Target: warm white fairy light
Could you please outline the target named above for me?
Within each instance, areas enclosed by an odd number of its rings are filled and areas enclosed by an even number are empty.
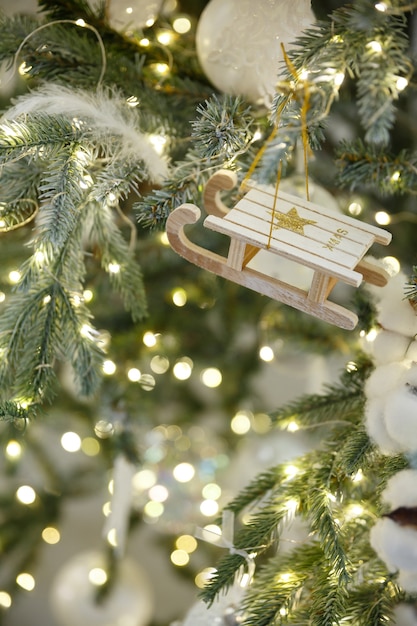
[[[61,538],[60,533],[57,528],[53,527],[47,527],[45,528],[44,528],[41,535],[44,542],[50,545],[54,545],[58,543],[59,543],[60,539]]]
[[[10,440],[7,444],[5,452],[8,459],[11,460],[17,460],[21,457],[22,453],[22,447],[20,443],[18,441],[14,440]]]
[[[296,421],[293,420],[288,424],[287,429],[290,432],[295,432],[299,430],[299,426]]]
[[[99,420],[94,427],[94,431],[97,437],[101,439],[106,439],[110,437],[114,434],[114,425],[110,422],[106,420]]]
[[[359,469],[352,477],[351,479],[353,483],[358,483],[362,481],[364,477],[362,469]]]
[[[375,9],[381,12],[386,12],[388,7],[386,3],[384,2],[379,2],[375,4]]]
[[[215,388],[221,385],[222,381],[222,375],[219,369],[212,367],[211,368],[207,368],[202,371],[200,375],[200,379],[203,384],[207,387],[211,388]]]
[[[17,575],[16,579],[16,583],[23,589],[27,591],[32,591],[35,587],[35,580],[33,576],[29,573],[25,572],[22,572]]]
[[[127,375],[128,379],[132,382],[137,382],[140,380],[141,376],[141,371],[137,368],[133,367],[128,370]]]
[[[111,513],[111,503],[112,502],[108,501],[103,505],[102,510],[102,512],[105,517],[108,517]]]
[[[163,154],[167,141],[166,137],[162,135],[154,134],[149,135],[149,140],[155,150],[159,155]],[[162,74],[167,72],[168,67],[166,64],[157,64],[159,67],[158,71]],[[165,67],[166,69],[162,69]]]
[[[156,382],[154,377],[150,374],[143,374],[138,381],[144,391],[152,391],[155,387]]]
[[[4,302],[6,298],[6,294],[4,292],[0,291],[0,303],[3,303]]]
[[[285,504],[285,508],[291,515],[295,514],[297,510],[299,505],[299,501],[294,498],[290,498],[292,499],[287,500]]]
[[[394,172],[390,178],[390,181],[394,183],[394,182],[398,182],[401,176],[401,172],[397,170],[397,171]]]
[[[60,441],[62,448],[69,453],[73,453],[78,452],[81,448],[81,440],[80,436],[76,433],[71,431],[68,431],[63,434]]]
[[[346,365],[346,369],[348,372],[352,372],[357,371],[358,367],[356,363],[353,361],[349,361]]]
[[[378,334],[378,330],[376,328],[372,328],[365,336],[367,342],[372,343],[376,338]]]
[[[158,63],[154,65],[156,72],[160,74],[162,74],[160,75],[167,74],[169,71],[169,65],[165,63]]]
[[[83,298],[86,303],[90,302],[93,298],[93,292],[89,289],[87,289],[83,291]]]
[[[391,221],[391,216],[385,211],[379,211],[375,213],[375,221],[380,225],[388,225]]]
[[[120,272],[121,268],[120,264],[119,264],[115,262],[111,262],[113,263],[109,263],[108,268],[107,268],[110,273],[116,274]]]
[[[356,216],[360,215],[362,212],[363,208],[359,202],[352,202],[348,207],[348,211],[351,215]]]
[[[51,297],[52,296],[48,295],[43,298],[43,304],[46,305],[50,302],[51,302]]]
[[[155,17],[151,17],[147,19],[145,23],[146,27],[150,28],[151,27],[152,27],[156,20],[156,18]]]
[[[9,272],[8,276],[9,282],[13,284],[17,284],[20,281],[21,277],[21,273],[17,270],[13,270]]]
[[[162,515],[164,511],[164,507],[163,503],[158,502],[154,501],[149,501],[144,507],[144,514],[150,518],[154,519],[158,518]]]
[[[0,607],[5,608],[10,608],[12,604],[12,599],[9,593],[6,592],[1,590],[0,593]]]
[[[169,495],[169,491],[168,490],[164,485],[157,484],[150,488],[148,493],[150,500],[157,502],[164,502],[168,499]]]
[[[169,360],[166,356],[156,355],[150,360],[150,367],[154,373],[160,375],[166,373],[168,370],[170,365]]]
[[[181,535],[176,539],[175,545],[177,549],[182,550],[190,554],[196,550],[198,546],[197,540],[193,536],[189,535]]]
[[[173,368],[173,373],[176,379],[183,381],[186,380],[191,376],[193,368],[193,363],[191,359],[185,357],[180,360],[176,362]]]
[[[403,91],[408,85],[408,79],[405,77],[400,76],[400,77],[397,78],[396,85],[398,91]]]
[[[279,611],[280,615],[283,617],[284,617],[288,614],[288,610],[284,607],[281,607]]]
[[[134,490],[138,491],[140,492],[151,488],[155,484],[157,479],[155,473],[149,469],[145,469],[138,472],[133,476],[132,483]]]
[[[371,41],[367,44],[367,47],[376,53],[380,53],[382,52],[382,48],[381,43],[375,40]]]
[[[362,505],[358,504],[352,504],[347,507],[345,514],[345,518],[348,522],[349,521],[358,517],[362,516],[364,513],[364,508]]]
[[[179,34],[184,34],[190,31],[192,26],[190,19],[182,16],[183,17],[177,17],[173,22],[173,29]]]
[[[93,457],[97,456],[100,452],[100,444],[95,438],[91,437],[87,437],[82,439],[81,445],[81,449],[84,454],[89,457]]]
[[[184,307],[187,302],[188,297],[187,296],[187,292],[182,288],[176,288],[172,293],[172,301],[176,307]]]
[[[218,513],[219,509],[219,505],[217,501],[209,499],[208,499],[201,501],[200,508],[200,512],[206,517],[210,517],[214,516]]]
[[[399,260],[395,257],[391,256],[387,256],[382,259],[385,269],[388,271],[391,276],[393,276],[399,273],[401,268],[401,266]]]
[[[275,355],[273,350],[270,346],[267,345],[263,346],[259,349],[259,358],[265,362],[269,362],[273,361]]]
[[[80,329],[80,334],[85,338],[87,338],[93,340],[97,333],[93,327],[87,324],[83,324],[81,328]]]
[[[194,580],[195,584],[199,589],[203,589],[216,573],[217,572],[216,568],[211,567],[207,568],[206,568],[200,572],[196,575]]]
[[[105,584],[107,582],[108,578],[107,572],[102,568],[98,567],[91,569],[88,574],[88,578],[91,584],[95,585],[96,586],[101,586]]]
[[[214,524],[206,524],[202,530],[202,538],[206,541],[210,543],[215,544],[221,541],[222,537],[222,530],[218,525]]]
[[[165,232],[163,232],[158,235],[160,243],[165,246],[169,246],[170,245],[167,233]]]
[[[143,336],[143,342],[146,347],[152,347],[156,346],[158,338],[158,334],[154,334],[154,333],[150,331],[146,331]]]
[[[235,415],[232,419],[230,425],[231,429],[235,434],[242,435],[247,433],[251,428],[251,420],[247,412],[239,411]]]
[[[203,487],[202,492],[202,496],[206,499],[218,500],[221,497],[222,491],[221,487],[218,484],[214,483],[208,483]]]
[[[176,481],[181,483],[185,483],[189,482],[194,478],[195,474],[195,470],[194,466],[187,462],[182,462],[174,467],[173,471],[173,475]]]
[[[76,25],[80,27],[86,27],[86,23],[84,19],[80,18],[76,20]]]
[[[24,63],[21,63],[18,69],[18,73],[22,76],[24,76],[30,72],[32,68],[32,66],[26,64],[26,62],[22,62]]]
[[[89,175],[87,175],[85,176],[79,180],[79,184],[80,188],[85,190],[89,188],[93,185],[94,182],[91,176]]]
[[[279,575],[279,580],[282,582],[289,582],[293,577],[292,573],[286,572]]]
[[[190,559],[189,555],[186,551],[177,549],[171,553],[170,558],[171,562],[175,565],[179,567],[182,567],[188,564]]]
[[[17,499],[23,504],[27,505],[35,503],[36,498],[36,493],[34,489],[30,486],[26,485],[22,485],[17,489],[16,494]]]
[[[158,42],[163,45],[168,45],[173,42],[174,38],[174,34],[172,31],[166,30],[162,30],[157,33],[156,37]]]
[[[115,528],[111,528],[108,532],[106,536],[107,542],[113,547],[118,547],[117,529]]]
[[[139,42],[140,46],[144,47],[148,47],[150,44],[150,40],[147,38],[142,38]]]
[[[103,362],[102,366],[102,370],[105,375],[110,375],[108,376],[114,375],[117,369],[116,365],[112,360],[108,359]]]
[[[284,472],[288,479],[290,479],[296,476],[299,472],[299,467],[298,469],[295,465],[289,464],[284,468]]]

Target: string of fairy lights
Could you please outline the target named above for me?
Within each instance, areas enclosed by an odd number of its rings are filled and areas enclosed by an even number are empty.
[[[224,493],[216,478],[216,473],[227,465],[229,460],[226,454],[211,445],[210,455],[202,444],[207,437],[202,427],[193,424],[185,430],[176,425],[159,425],[149,433],[149,444],[145,450],[143,466],[134,473],[131,486],[132,509],[141,511],[145,524],[156,524],[163,520],[172,492],[179,487],[198,483],[198,507],[199,513],[206,522],[203,527],[206,540],[215,543],[217,537],[221,537],[221,528],[212,522],[219,512]],[[119,363],[109,355],[103,362],[104,377],[124,376],[129,384],[137,384],[146,392],[152,393],[159,386],[158,378],[170,372],[179,384],[196,375],[203,386],[212,389],[221,387],[223,379],[222,371],[211,364],[197,372],[192,358],[186,355],[176,358],[173,363],[159,348],[162,344],[161,334],[149,328],[140,339],[149,353],[149,371],[143,371],[139,365]],[[67,454],[94,457],[100,454],[102,440],[114,435],[114,424],[109,420],[98,419],[94,428],[94,436],[83,436],[73,430],[62,433],[59,444]],[[152,45],[160,45],[167,53],[167,61],[156,63],[152,69],[161,79],[170,72],[172,65],[169,47],[177,37],[189,32],[192,27],[192,20],[183,14],[172,20],[172,29],[162,28],[156,34],[156,44],[146,37],[139,39],[139,46],[145,49]],[[241,409],[230,418],[230,430],[238,437],[249,433],[264,434],[272,427],[268,415]],[[177,534],[169,557],[173,567],[188,567],[199,542],[192,534]],[[180,460],[173,465],[168,483],[162,480],[160,470],[166,456],[166,448],[174,449],[181,457],[193,448],[194,443],[200,450],[199,461]],[[29,484],[21,484],[16,487],[16,498],[22,506],[35,506],[38,496],[35,488]],[[5,446],[5,456],[10,462],[19,463],[24,455],[24,448],[18,440],[10,439]],[[34,572],[22,571],[16,577],[17,586],[29,592],[36,588]],[[61,541],[60,530],[54,526],[46,526],[40,533],[45,544],[54,545]],[[187,307],[188,291],[180,285],[169,293],[175,307]],[[276,357],[274,347],[266,343],[259,347],[259,359],[265,363],[273,363]],[[195,585],[201,589],[216,569],[207,567],[195,573]],[[107,574],[102,568],[94,568],[89,575],[92,584],[99,586],[107,582]],[[365,514],[361,504],[348,504],[344,513],[345,521]],[[168,139],[162,135],[150,135],[149,140],[159,154],[163,154]],[[19,283],[21,275],[18,269],[9,269],[2,281],[12,286]],[[355,198],[348,203],[347,212],[357,218],[363,211],[361,200]],[[386,211],[378,210],[374,215],[375,222],[382,226],[390,225],[392,218]],[[393,275],[400,271],[400,262],[394,257],[384,257],[383,262]],[[89,303],[95,298],[94,289],[85,289],[82,294],[75,294],[73,298]],[[108,485],[109,498],[103,505],[103,516],[107,517],[111,511],[111,498],[114,484],[111,478]],[[0,589],[0,606],[8,609],[12,604],[12,597],[8,592]],[[362,340],[369,343],[375,339],[378,329],[373,329],[369,332],[361,331]],[[111,274],[122,271],[122,265],[115,258],[107,269]],[[79,182],[81,188],[88,189],[93,183],[91,176],[85,175]],[[96,340],[94,329],[85,324],[79,332]],[[300,469],[290,462],[286,472],[289,481]],[[400,91],[406,88],[408,81],[405,77],[397,77],[396,88]],[[383,51],[380,41],[370,41],[368,45],[377,54]],[[118,544],[112,528],[107,535],[107,542],[114,547]],[[296,432],[300,428],[293,418],[285,427],[290,432]],[[292,500],[287,503],[289,513],[295,514],[299,503]],[[351,478],[355,484],[365,479],[361,469]],[[31,69],[23,62],[18,69],[23,78]],[[135,107],[140,103],[134,95],[127,99],[127,106]],[[42,250],[36,250],[35,261],[41,265],[44,259]],[[88,157],[83,150],[77,156],[82,164],[86,165]],[[160,234],[159,241],[162,246],[169,246],[166,234]],[[7,293],[0,290],[0,307],[7,302]],[[376,3],[375,8],[380,11],[388,10],[387,3]],[[401,172],[395,172],[391,179],[393,184],[398,182]],[[107,199],[110,206],[118,200],[113,194]],[[334,80],[340,85],[343,77],[335,74]],[[329,502],[336,502],[335,495],[328,493]],[[281,578],[288,581],[292,575],[283,573]],[[0,228],[5,225],[1,217],[2,206],[0,203]],[[84,20],[77,20],[77,26],[85,26]],[[155,19],[146,22],[147,27],[153,26]],[[100,339],[110,344],[110,337]],[[283,607],[280,615],[285,615],[287,610]],[[353,361],[346,366],[355,368]]]

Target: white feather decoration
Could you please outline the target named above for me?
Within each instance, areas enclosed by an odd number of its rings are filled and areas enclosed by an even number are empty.
[[[143,161],[152,181],[159,182],[167,176],[167,163],[155,150],[147,137],[136,128],[137,117],[128,106],[126,102],[119,94],[106,90],[99,90],[95,92],[89,92],[82,90],[74,90],[61,85],[48,84],[18,98],[13,106],[4,113],[3,120],[10,120],[37,113],[46,113],[52,115],[63,115],[72,120],[76,118],[89,124],[100,138],[110,138],[115,136],[122,140],[121,158],[129,158]]]

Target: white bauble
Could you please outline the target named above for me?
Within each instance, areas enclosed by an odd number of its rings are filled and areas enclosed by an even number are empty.
[[[109,23],[114,30],[122,31],[140,29],[144,27],[150,20],[155,21],[161,6],[160,0],[110,0],[108,10],[108,17]]]
[[[417,577],[417,530],[412,527],[406,526],[401,526],[389,518],[384,518],[377,521],[370,531],[370,541],[371,545],[380,558],[384,561],[389,571],[394,572],[398,570],[404,570],[414,572]]]
[[[413,594],[417,594],[417,571],[409,571],[403,569],[399,571],[398,579],[398,584],[407,592]],[[410,623],[417,626],[417,615],[415,621]],[[402,624],[398,623],[397,626],[402,626]]]
[[[385,488],[382,494],[383,501],[390,506],[392,510],[402,507],[406,507],[410,508],[417,507],[417,470],[413,469],[406,469],[398,472],[389,479]]]
[[[393,614],[396,626],[417,626],[417,613],[414,606],[409,605],[402,603],[394,608]],[[417,578],[414,573],[412,575],[417,583]]]
[[[408,337],[392,331],[380,331],[372,344],[372,351],[375,363],[379,365],[382,364],[398,361],[402,361],[405,357],[410,341]]]
[[[211,0],[202,13],[197,27],[196,44],[199,61],[209,80],[221,91],[235,95],[241,95],[253,102],[270,100],[274,93],[283,57],[281,47],[281,42],[287,48],[302,31],[311,26],[315,19],[311,7],[310,0],[236,0]]]
[[[119,564],[119,571],[111,589],[103,601],[99,603],[94,602],[97,589],[89,580],[89,573],[95,568],[105,569],[105,557],[99,552],[92,551],[80,553],[65,564],[57,574],[52,585],[50,597],[51,607],[58,626],[126,626],[147,626],[151,621],[153,610],[152,590],[149,581],[144,573],[135,562],[129,559],[123,559]]]
[[[365,424],[366,430],[370,438],[380,449],[383,454],[395,454],[402,451],[402,448],[398,442],[391,437],[387,430],[384,416],[385,406],[385,398],[377,397],[367,401],[364,414],[365,416]]]
[[[400,362],[394,362],[377,366],[368,379],[365,385],[365,396],[369,399],[386,396],[392,391],[399,388],[401,385],[400,380],[407,368],[405,363]]]
[[[392,392],[387,398],[384,413],[384,418],[387,431],[391,438],[400,444],[402,451],[417,451],[417,396],[410,387],[404,386]]]

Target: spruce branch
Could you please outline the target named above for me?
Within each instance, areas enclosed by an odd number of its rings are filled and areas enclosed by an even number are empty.
[[[227,95],[222,97],[214,95],[210,100],[206,100],[204,104],[197,107],[198,118],[190,123],[193,129],[192,136],[197,153],[206,158],[221,157],[228,159],[245,149],[252,138],[251,128],[253,121],[248,105],[243,105],[241,98]]]

